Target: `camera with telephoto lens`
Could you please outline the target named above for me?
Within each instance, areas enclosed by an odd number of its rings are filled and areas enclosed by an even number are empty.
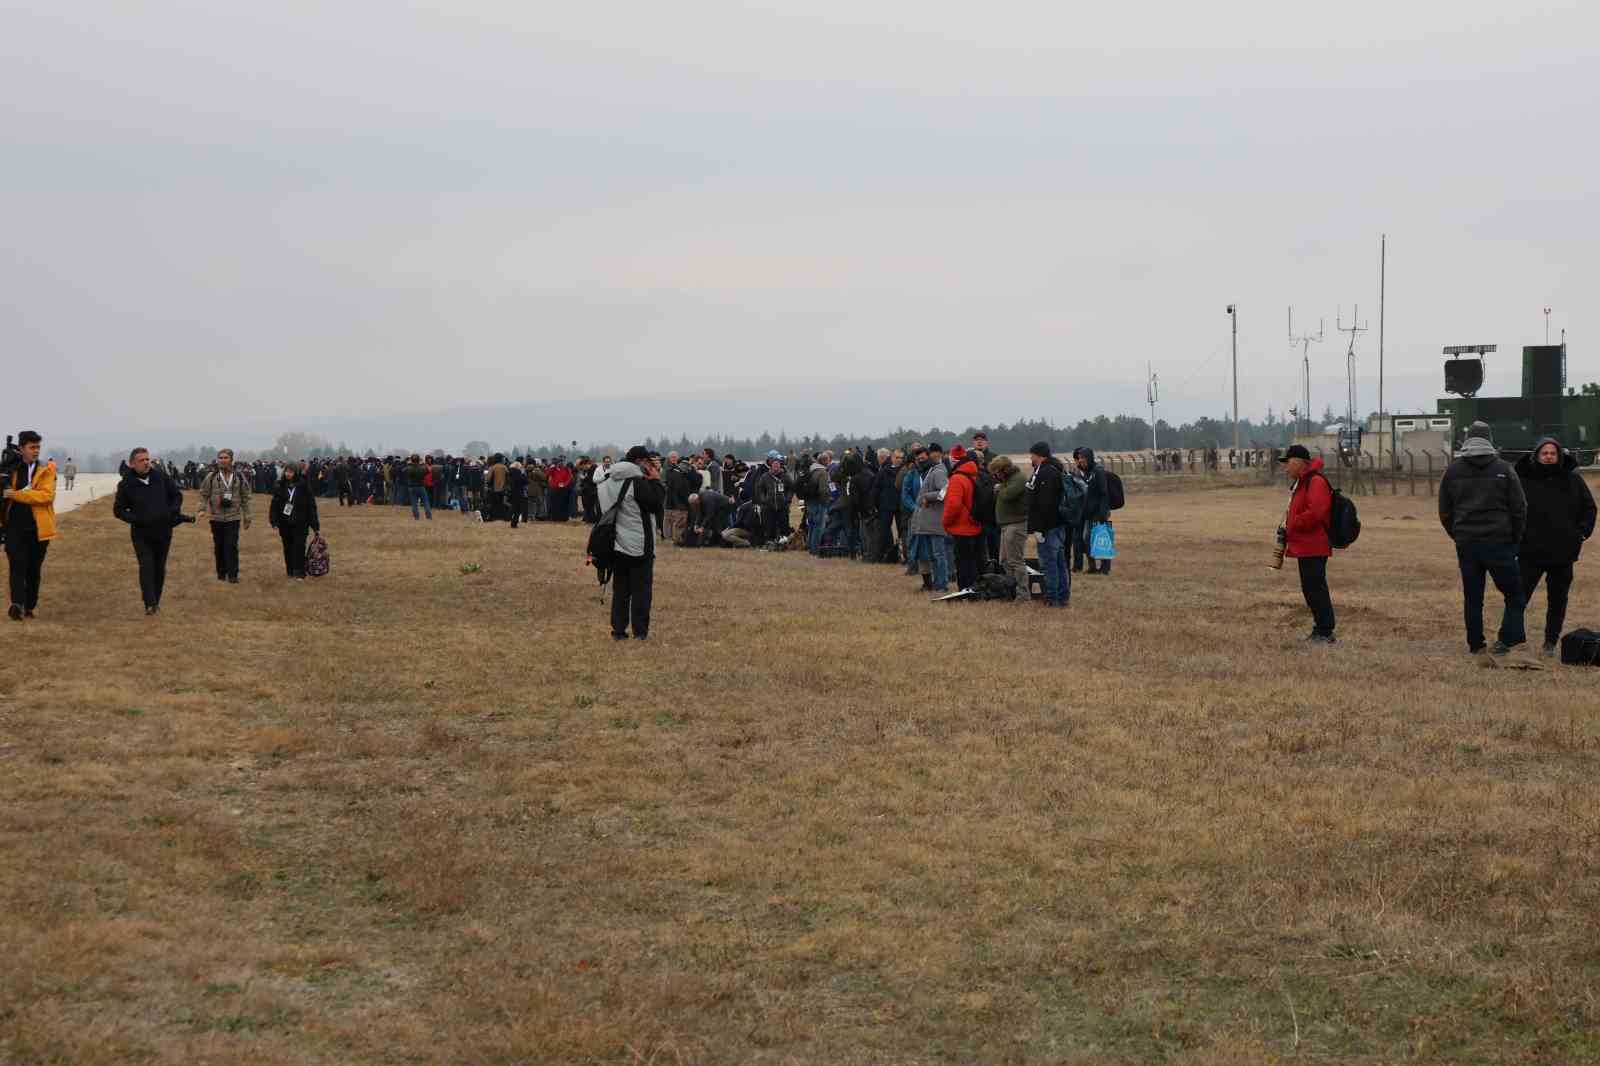
[[[23,459],[20,447],[16,443],[14,435],[6,435],[3,451],[0,451],[0,479],[8,479],[13,471],[23,463]]]
[[[1268,564],[1269,569],[1279,570],[1283,568],[1286,549],[1286,529],[1280,525],[1276,530],[1274,547],[1271,560]]]

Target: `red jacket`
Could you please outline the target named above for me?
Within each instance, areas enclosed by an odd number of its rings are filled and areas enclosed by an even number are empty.
[[[552,489],[563,490],[570,486],[573,481],[572,469],[564,464],[559,464],[549,469],[548,482],[548,487]]]
[[[1331,511],[1332,492],[1323,471],[1323,460],[1316,457],[1296,484],[1291,497],[1286,525],[1287,534],[1286,555],[1297,558],[1332,556],[1332,550],[1328,534]]]
[[[971,516],[977,470],[975,463],[970,459],[962,462],[956,467],[949,480],[942,517],[944,531],[953,536],[974,536],[983,532],[982,528]]]

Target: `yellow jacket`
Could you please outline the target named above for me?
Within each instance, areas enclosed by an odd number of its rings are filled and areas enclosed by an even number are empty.
[[[39,541],[50,541],[56,536],[56,525],[54,507],[56,475],[55,467],[45,462],[38,462],[30,487],[19,488],[23,471],[22,467],[12,474],[10,487],[17,489],[12,496],[5,500],[4,514],[8,517],[12,507],[19,504],[31,505]]]

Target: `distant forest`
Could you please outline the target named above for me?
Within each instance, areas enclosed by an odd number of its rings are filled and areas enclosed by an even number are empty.
[[[731,453],[745,459],[775,449],[786,452],[873,446],[893,448],[911,441],[938,442],[948,448],[953,442],[969,442],[980,430],[988,435],[992,451],[1020,455],[1041,439],[1057,451],[1083,446],[1106,451],[1137,451],[1151,448],[1151,427],[1146,419],[1125,415],[1101,416],[1060,427],[1043,418],[977,426],[912,428],[902,427],[875,435],[800,435],[764,433],[754,438],[663,434],[627,443],[592,441],[575,449],[580,455],[619,455],[635,442],[664,453],[696,451],[711,447],[720,455]],[[498,452],[547,458],[575,452],[571,444],[509,444],[475,440],[456,445],[435,441],[433,448],[383,447],[354,451],[346,444],[308,433],[281,433],[270,448],[254,451],[240,448],[237,457],[244,462],[260,456],[307,458],[359,454],[368,456],[415,451],[435,454],[476,455]],[[1224,418],[1206,417],[1175,427],[1161,420],[1157,425],[1157,445],[1162,448],[1231,448],[1233,436],[1232,422]],[[1270,412],[1260,423],[1246,418],[1240,425],[1240,441],[1244,447],[1280,447],[1292,441],[1295,424]],[[190,460],[208,462],[215,458],[216,446],[204,444],[162,450],[157,457],[182,465]],[[124,454],[90,455],[79,461],[83,470],[115,471]]]

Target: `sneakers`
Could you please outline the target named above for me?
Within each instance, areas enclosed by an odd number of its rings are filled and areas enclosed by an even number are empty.
[[[145,616],[154,616],[158,614],[159,610],[159,606],[155,605],[147,605],[145,608]]]
[[[22,607],[18,604],[11,604],[8,610],[8,616],[11,621],[23,621],[24,612]]]
[[[1558,646],[1556,642],[1547,641],[1542,645],[1541,654],[1544,658],[1553,658],[1557,656],[1558,652]]]
[[[1338,642],[1333,634],[1326,634],[1314,632],[1304,638],[1305,643],[1318,644],[1334,644]]]
[[[1473,653],[1477,660],[1480,667],[1493,669],[1501,667],[1506,661],[1512,649],[1502,641],[1497,640],[1486,648],[1482,648]]]

